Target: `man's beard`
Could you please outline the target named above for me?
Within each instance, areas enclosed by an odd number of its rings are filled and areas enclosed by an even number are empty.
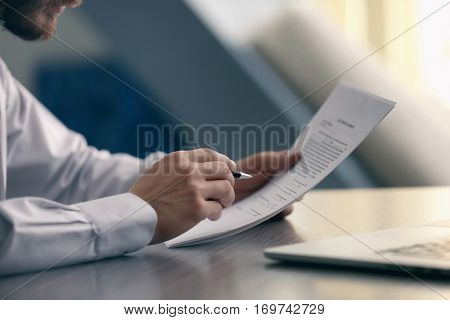
[[[5,29],[6,29],[15,35],[27,41],[42,40],[46,40],[52,36],[55,33],[57,24],[57,14],[50,10],[62,6],[77,6],[81,4],[83,0],[2,0],[0,3],[1,8],[0,19]]]

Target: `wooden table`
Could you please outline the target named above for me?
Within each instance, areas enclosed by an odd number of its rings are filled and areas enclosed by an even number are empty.
[[[0,296],[12,299],[441,299],[438,294],[419,281],[408,275],[393,275],[329,269],[325,268],[296,267],[279,264],[265,258],[262,252],[264,248],[304,241],[344,235],[344,230],[353,233],[358,233],[411,224],[422,223],[450,218],[450,187],[412,188],[314,191],[308,194],[303,201],[306,205],[297,203],[295,213],[283,221],[271,221],[234,237],[204,245],[179,249],[168,249],[162,245],[145,248],[134,255],[53,270],[31,281],[35,274],[28,274],[0,279]],[[428,285],[446,297],[450,297],[450,280],[440,279],[424,279]]]

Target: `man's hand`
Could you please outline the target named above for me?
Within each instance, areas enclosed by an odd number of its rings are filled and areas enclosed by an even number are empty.
[[[253,193],[269,181],[270,178],[279,173],[286,171],[298,162],[301,157],[299,154],[289,154],[287,150],[280,152],[263,152],[244,159],[237,163],[238,170],[253,175],[253,179],[243,180],[236,180],[235,189],[235,197],[236,201],[239,201]],[[283,217],[289,214],[293,211],[293,207],[291,206],[279,215]]]
[[[150,204],[157,212],[158,220],[152,244],[166,241],[186,232],[204,219],[216,220],[221,217],[222,209],[232,205],[235,199],[235,193],[233,188],[235,183],[231,170],[236,170],[236,164],[227,157],[208,149],[198,149],[198,150],[174,152],[159,161],[144,175],[140,177],[130,191]]]

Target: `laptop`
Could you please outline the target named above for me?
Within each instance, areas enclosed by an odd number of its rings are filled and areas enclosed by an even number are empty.
[[[308,265],[317,264],[330,266],[405,272],[419,273],[450,276],[450,220],[446,220],[423,225],[410,226],[356,235],[348,235],[335,238],[306,242],[268,249],[265,250],[265,256],[272,259]]]

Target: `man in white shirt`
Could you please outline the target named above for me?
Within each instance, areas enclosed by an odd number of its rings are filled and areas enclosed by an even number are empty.
[[[44,269],[120,255],[138,250],[150,244],[160,243],[180,235],[205,219],[216,220],[220,218],[222,209],[252,193],[266,182],[266,177],[288,168],[299,160],[299,155],[290,155],[286,152],[261,153],[241,161],[237,164],[225,156],[206,149],[176,152],[168,155],[154,154],[144,161],[122,154],[115,155],[89,147],[83,137],[67,129],[26,90],[12,75],[0,58],[0,275]],[[0,0],[0,19],[5,29],[26,40],[46,40],[54,33],[58,16],[67,7],[75,7],[81,4],[81,0]],[[235,182],[231,170],[237,169],[256,174],[252,180]],[[150,165],[146,174],[139,175],[139,169],[145,163]]]

